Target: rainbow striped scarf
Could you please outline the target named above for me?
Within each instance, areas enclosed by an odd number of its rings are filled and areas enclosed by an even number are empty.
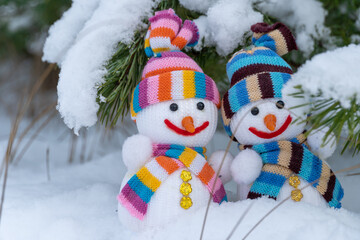
[[[118,201],[135,217],[141,220],[145,217],[150,200],[153,195],[160,186],[171,174],[177,170],[185,167],[189,169],[192,173],[196,175],[207,188],[212,195],[213,201],[220,204],[222,202],[227,200],[226,192],[220,178],[216,178],[216,173],[206,160],[204,155],[205,149],[200,147],[190,148],[178,145],[170,145],[156,144],[154,148],[153,156],[155,157],[139,170],[127,183],[123,188],[118,196]]]
[[[296,174],[310,183],[317,181],[312,184],[328,203],[330,207],[341,208],[341,204],[340,202],[343,197],[344,193],[340,183],[329,166],[310,151],[306,143],[306,138],[304,134],[300,134],[298,137],[290,140],[273,142],[269,143],[254,145],[239,145],[240,150],[250,148],[259,153],[264,164],[260,175],[253,184],[248,195],[248,198],[253,199],[263,196],[267,196],[276,200],[281,188],[285,182],[291,175]]]

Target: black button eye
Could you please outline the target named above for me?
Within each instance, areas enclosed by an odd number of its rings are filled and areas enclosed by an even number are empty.
[[[253,107],[251,110],[251,114],[254,115],[258,115],[259,113],[259,109],[257,107]]]
[[[283,101],[279,100],[280,101],[277,101],[276,105],[278,109],[280,109],[284,108],[285,103]]]
[[[197,108],[198,110],[202,110],[206,107],[205,106],[203,102],[198,102],[197,104]]]
[[[178,105],[176,103],[172,103],[170,106],[170,110],[174,112],[178,110]]]

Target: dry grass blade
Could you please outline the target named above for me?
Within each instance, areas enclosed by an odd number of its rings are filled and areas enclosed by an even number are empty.
[[[202,227],[200,236],[200,240],[202,240],[205,228],[206,223],[209,210],[209,208],[211,203],[212,197],[210,193],[209,198],[207,205],[207,206],[204,217]],[[221,169],[226,156],[229,151],[231,145],[232,139],[231,139],[228,144],[224,155],[221,162],[219,169],[216,174],[216,180],[215,180],[211,190],[213,191],[210,192],[213,192],[214,187],[215,189],[215,185]]]
[[[279,207],[284,203],[292,197],[290,196],[288,196],[288,197],[281,201],[273,208],[262,217],[249,231],[244,237],[243,240],[245,240],[267,217]],[[344,172],[345,172],[360,168],[360,164],[357,164],[357,165],[347,168],[342,169],[331,174],[330,176]],[[302,190],[312,185],[320,180],[322,178],[319,178],[314,181],[308,184],[299,190]]]
[[[355,176],[360,175],[360,173],[352,173],[350,174],[345,175],[347,176]]]
[[[47,147],[46,152],[46,163],[47,179],[49,181],[51,181],[50,172],[50,168],[49,164],[50,160],[49,153],[50,155],[49,151],[49,147]]]
[[[7,180],[9,163],[11,154],[12,146],[15,139],[16,135],[21,119],[21,105],[23,101],[23,99],[22,98],[19,102],[19,110],[16,117],[13,125],[11,131],[9,138],[6,152],[4,160],[3,160],[5,164],[4,165],[5,172],[4,177],[2,188],[1,198],[0,207],[0,222],[1,224],[3,205],[4,205],[5,193]]]
[[[3,208],[5,197],[5,193],[7,181],[9,163],[12,152],[12,149],[14,141],[16,137],[19,126],[22,119],[32,100],[36,93],[47,78],[56,65],[54,64],[50,64],[33,86],[25,103],[22,106],[23,100],[23,96],[25,95],[21,95],[22,97],[19,103],[17,114],[11,129],[11,132],[9,138],[6,152],[4,160],[4,168],[0,170],[0,174],[4,169],[5,171],[4,178],[2,188],[1,200],[0,205],[0,223],[1,221]]]
[[[234,233],[237,228],[245,217],[250,210],[252,208],[255,203],[255,201],[252,201],[248,208],[245,210],[239,219],[230,233],[226,239],[226,240],[230,240],[230,239]]]
[[[85,156],[87,144],[87,136],[86,131],[83,131],[82,136],[82,146],[80,152],[80,162],[83,163],[84,163],[85,159]]]
[[[14,162],[15,165],[19,163],[19,162],[22,158],[26,152],[38,135],[42,130],[44,128],[45,128],[56,114],[56,112],[53,112],[52,114],[48,116],[48,117],[39,127],[33,134],[21,151],[20,153]]]
[[[23,139],[34,126],[40,120],[48,113],[56,107],[57,102],[55,102],[51,104],[38,114],[31,122],[17,139],[16,145],[15,146],[12,152],[11,160],[13,160],[16,154],[18,148]]]
[[[225,158],[228,153],[235,136],[232,134],[226,148],[225,153],[223,157],[219,168],[217,172],[216,173],[216,180],[215,180],[211,190],[212,193],[214,189],[217,182],[218,177],[223,165]],[[209,209],[211,201],[211,194],[209,195],[209,199],[207,205],[207,206],[204,217],[202,227],[200,236],[200,240],[204,239],[203,238],[205,228],[208,214]],[[236,133],[241,123],[245,117],[251,110],[249,109],[243,116],[239,121],[234,131]],[[254,106],[257,106],[261,104],[258,104]]]
[[[68,163],[72,164],[71,163],[73,162],[76,148],[77,143],[78,139],[76,135],[74,134],[72,134],[71,147],[69,156]]]

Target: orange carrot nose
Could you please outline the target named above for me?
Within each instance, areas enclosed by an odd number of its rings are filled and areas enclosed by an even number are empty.
[[[195,132],[195,126],[194,128],[193,118],[190,116],[186,116],[188,117],[184,117],[182,121],[182,125],[185,129],[187,131],[191,133]]]
[[[276,120],[277,122],[276,116],[272,114],[269,114],[265,116],[264,121],[264,122],[266,126],[270,131],[274,131],[276,127]]]

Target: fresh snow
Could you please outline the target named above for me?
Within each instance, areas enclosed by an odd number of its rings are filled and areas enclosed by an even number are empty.
[[[351,99],[353,96],[357,95],[356,100],[359,105],[360,103],[360,99],[358,95],[360,91],[360,79],[359,81],[360,71],[359,65],[360,59],[360,46],[352,44],[346,47],[340,48],[320,54],[316,55],[312,59],[307,61],[304,65],[299,68],[298,72],[293,75],[294,82],[302,85],[302,87],[307,93],[315,95],[321,92],[323,98],[327,99],[330,98],[337,100],[339,100],[343,107],[347,108],[350,107]]]
[[[199,26],[200,38],[204,38],[205,46],[216,46],[216,49],[219,54],[225,56],[232,53],[239,45],[244,45],[247,36],[250,36],[250,26],[258,22],[263,22],[263,15],[253,10],[251,0],[240,0],[236,1],[228,0],[223,0],[216,3],[207,11],[206,16],[202,16],[194,22]]]
[[[259,3],[256,5],[261,12],[277,17],[281,21],[295,31],[294,33],[299,50],[308,55],[314,50],[314,39],[327,39],[330,43],[330,30],[324,26],[325,18],[327,13],[322,6],[322,2],[315,0],[268,0],[262,1],[252,0]]]
[[[204,13],[206,13],[209,8],[215,3],[219,1],[220,0],[179,0],[180,4],[184,6],[186,8],[190,10],[199,12]]]
[[[133,1],[121,0],[101,0],[98,6],[91,15],[92,7],[87,7],[87,15],[88,19],[76,17],[76,15],[82,15],[82,7],[75,4],[66,12],[61,20],[57,22],[50,32],[50,38],[45,46],[45,59],[56,62],[58,58],[56,54],[62,54],[61,43],[59,49],[55,47],[51,47],[62,41],[63,30],[65,26],[69,28],[64,38],[69,43],[64,43],[66,49],[77,31],[78,33],[74,42],[69,49],[60,65],[61,69],[58,87],[58,109],[68,127],[73,129],[77,135],[81,127],[89,127],[95,124],[97,120],[97,112],[99,107],[96,101],[97,91],[96,86],[102,83],[103,77],[106,73],[105,65],[114,53],[118,42],[129,43],[132,39],[135,30],[145,27],[141,20],[151,16],[151,12],[154,2],[150,0],[139,0]],[[79,26],[85,22],[83,27]]]
[[[53,63],[61,64],[66,54],[71,47],[74,43],[78,34],[98,6],[100,0],[73,0],[72,6],[69,10],[64,13],[62,18],[53,24],[49,30],[49,36],[46,41],[44,47],[44,51],[43,60]]]

